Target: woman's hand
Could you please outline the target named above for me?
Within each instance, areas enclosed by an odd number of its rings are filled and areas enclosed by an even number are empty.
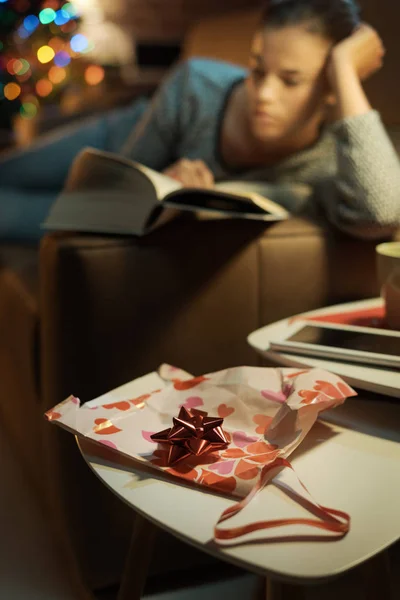
[[[360,80],[365,80],[382,67],[385,51],[382,40],[376,30],[364,23],[354,31],[354,33],[337,44],[333,47],[328,68],[328,74],[333,88],[337,77],[337,69],[352,67]]]
[[[334,119],[338,120],[368,113],[372,109],[361,82],[381,68],[385,51],[381,40],[377,32],[367,24],[362,24],[352,35],[335,45],[331,52],[327,72],[332,95],[328,97],[328,101],[332,106],[331,115]]]
[[[181,159],[163,171],[164,174],[179,181],[184,187],[212,188],[214,185],[214,177],[212,173],[205,163],[201,160],[195,160]]]

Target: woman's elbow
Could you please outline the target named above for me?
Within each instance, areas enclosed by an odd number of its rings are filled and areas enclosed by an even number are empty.
[[[381,189],[379,192],[367,190],[361,192],[359,196],[358,204],[360,215],[360,219],[373,225],[384,228],[391,227],[395,229],[400,226],[400,181],[399,186],[388,190]]]
[[[350,201],[345,202],[340,211],[340,227],[356,237],[367,240],[380,240],[391,239],[400,228],[400,184],[399,186],[399,194],[395,195],[391,192],[375,194],[365,191],[358,196],[358,201],[355,202],[355,197]]]
[[[343,226],[340,228],[347,233],[357,238],[368,241],[369,240],[379,242],[393,239],[398,231],[400,231],[400,224],[396,225],[381,225],[374,223],[365,222]]]

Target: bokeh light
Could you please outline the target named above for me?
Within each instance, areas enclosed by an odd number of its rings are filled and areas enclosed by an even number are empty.
[[[69,2],[60,7],[62,8],[60,9],[64,11],[71,17],[69,18],[73,18],[77,17],[77,11],[75,7]]]
[[[20,59],[14,59],[12,65],[12,69],[13,73],[18,74],[18,71],[23,68],[23,65]]]
[[[28,102],[24,101],[20,108],[20,113],[21,117],[27,119],[31,119],[35,117],[37,113],[37,106],[32,102]]]
[[[6,65],[6,69],[10,75],[17,75],[21,76],[26,74],[30,70],[30,65],[28,61],[22,58],[18,59],[13,58],[8,61]]]
[[[60,67],[64,67],[68,65],[71,61],[71,58],[69,54],[65,51],[60,51],[55,55],[54,62],[56,66]]]
[[[49,46],[45,45],[38,49],[37,56],[39,61],[44,64],[49,62],[54,58],[55,54],[54,50]]]
[[[51,8],[46,8],[42,10],[41,10],[39,14],[39,19],[42,24],[47,24],[51,23],[55,20],[56,16],[56,12]]]
[[[16,99],[20,94],[21,92],[21,87],[17,84],[12,82],[7,84],[6,84],[4,88],[4,95],[7,99],[11,101]]]
[[[54,84],[58,84],[62,82],[66,77],[66,69],[55,66],[52,66],[48,73],[49,80]]]
[[[88,44],[85,50],[82,50],[82,54],[86,54],[92,51],[95,47],[95,45],[92,40],[88,40]]]
[[[93,86],[97,85],[102,82],[105,76],[105,71],[101,66],[95,65],[90,65],[85,71],[84,77],[87,84]]]
[[[39,23],[39,19],[34,15],[29,15],[24,19],[23,24],[23,26],[26,30],[28,32],[32,32],[38,27]]]
[[[20,76],[24,75],[29,71],[30,67],[30,66],[29,62],[25,59],[21,58],[22,59],[17,59],[14,63],[13,68],[15,73]]]
[[[7,62],[6,69],[10,75],[14,75],[15,73],[14,69],[14,65],[16,61],[16,59],[12,58]]]
[[[58,0],[39,0],[37,4],[32,0],[0,0],[2,25],[11,26],[10,47],[4,40],[0,42],[0,68],[7,77],[10,83],[3,81],[0,85],[0,99],[5,98],[10,101],[11,108],[20,106],[20,115],[27,119],[34,117],[45,99],[61,92],[67,82],[78,80],[75,88],[79,89],[83,86],[98,86],[105,78],[105,69],[99,65],[90,65],[90,56],[80,57],[93,49],[94,45],[78,26],[80,4],[77,9],[74,1]],[[78,67],[78,76],[70,65],[71,61]],[[96,0],[85,0],[88,4]]]
[[[40,79],[36,84],[35,88],[37,93],[40,97],[46,97],[52,92],[53,88],[53,86],[51,82],[47,79]]]
[[[26,39],[30,36],[32,32],[27,30],[24,26],[25,25],[22,25],[17,29],[16,33],[18,37],[22,39]]]
[[[88,44],[88,41],[86,37],[82,34],[77,34],[72,37],[70,41],[70,45],[73,51],[79,53],[83,51],[87,48]]]
[[[63,25],[68,22],[71,18],[70,14],[65,10],[61,9],[56,12],[55,20],[54,18],[54,20],[55,24],[59,26]]]

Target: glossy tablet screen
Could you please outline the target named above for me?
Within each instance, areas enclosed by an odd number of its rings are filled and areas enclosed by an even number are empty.
[[[341,349],[351,350],[396,356],[400,356],[400,336],[393,336],[375,333],[370,333],[360,332],[342,329],[334,329],[307,325],[302,328],[286,340],[292,342],[300,342],[304,344],[311,344],[319,346],[334,347]]]

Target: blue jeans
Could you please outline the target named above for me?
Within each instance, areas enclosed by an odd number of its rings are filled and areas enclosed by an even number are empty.
[[[88,146],[112,152],[118,152],[142,115],[147,105],[147,100],[141,99],[127,107],[111,111],[102,115],[61,128],[42,137],[34,144],[25,150],[9,152],[0,157],[0,240],[21,240],[38,241],[44,232],[40,227],[46,216],[50,207],[62,188],[73,160],[82,149]]]

